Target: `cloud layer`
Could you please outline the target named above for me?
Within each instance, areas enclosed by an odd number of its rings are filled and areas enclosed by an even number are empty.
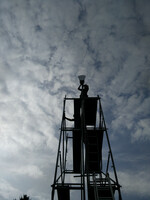
[[[58,142],[60,121],[61,122],[63,99],[65,95],[72,97],[80,96],[77,90],[78,84],[78,80],[77,76],[82,73],[86,75],[86,81],[90,87],[89,96],[97,96],[98,93],[102,98],[102,103],[112,143],[112,147],[118,168],[124,195],[128,194],[128,200],[133,199],[131,193],[137,191],[137,196],[133,197],[137,200],[142,196],[145,200],[149,198],[148,187],[139,188],[141,181],[146,184],[148,180],[147,177],[148,166],[150,162],[149,157],[149,151],[150,135],[149,131],[150,111],[150,80],[149,76],[150,70],[150,59],[149,55],[150,49],[150,31],[149,20],[150,16],[148,7],[150,3],[148,0],[139,1],[133,0],[91,0],[70,0],[45,0],[44,2],[40,0],[14,0],[12,1],[6,0],[0,2],[0,95],[0,149],[1,153],[0,158],[1,162],[0,191],[0,196],[2,200],[17,198],[24,193],[26,193],[31,196],[33,200],[41,199],[46,200],[50,199],[50,186],[53,181],[53,175]],[[132,180],[137,180],[135,186]],[[71,111],[68,111],[68,115],[71,115]]]

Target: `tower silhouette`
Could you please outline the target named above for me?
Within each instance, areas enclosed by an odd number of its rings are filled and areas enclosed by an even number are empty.
[[[63,112],[60,133],[56,163],[54,177],[54,181],[52,185],[51,200],[56,200],[54,199],[63,200],[77,199],[86,200],[122,200],[120,186],[118,179],[110,143],[103,112],[99,95],[96,97],[87,97],[87,86],[88,85],[84,86],[84,80],[85,76],[79,76],[80,80],[80,85],[78,89],[81,90],[80,98],[69,98],[65,97],[63,105]],[[72,107],[74,119],[70,119],[66,117],[68,109],[71,109],[71,105]],[[86,91],[83,91],[85,87]]]

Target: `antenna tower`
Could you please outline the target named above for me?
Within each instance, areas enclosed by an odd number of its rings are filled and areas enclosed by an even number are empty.
[[[81,92],[80,98],[64,98],[62,120],[61,124],[60,133],[56,163],[54,176],[54,180],[52,185],[51,200],[73,200],[77,199],[86,200],[122,200],[120,186],[118,179],[110,143],[103,112],[101,102],[99,96],[95,97],[88,97],[87,94],[88,90],[88,86],[84,84],[85,76],[81,75],[83,76],[79,76],[80,84],[78,89],[82,91]],[[73,111],[73,119],[67,118],[68,110],[72,105]]]

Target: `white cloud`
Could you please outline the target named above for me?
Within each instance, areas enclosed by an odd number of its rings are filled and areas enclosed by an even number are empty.
[[[48,167],[51,173],[50,178],[53,178],[53,170],[56,157],[59,133],[59,127],[61,122],[63,101],[64,95],[79,97],[78,86],[78,75],[83,72],[87,76],[86,81],[90,86],[89,96],[94,96],[98,93],[103,93],[102,104],[104,108],[106,118],[110,116],[111,128],[117,133],[122,128],[122,135],[126,134],[124,130],[127,128],[131,135],[131,139],[135,142],[149,139],[148,125],[149,117],[149,91],[150,87],[149,70],[149,21],[149,13],[148,6],[144,3],[129,1],[100,1],[96,0],[90,1],[47,0],[43,2],[34,0],[28,1],[6,1],[0,2],[1,31],[0,29],[1,40],[0,53],[1,57],[0,66],[0,133],[0,145],[2,164],[3,178],[5,179],[6,174],[11,175],[11,170],[16,174],[7,182],[8,186],[13,193],[14,176],[16,175],[17,183],[22,183],[25,175],[30,177],[30,184],[35,179],[43,183],[42,190],[49,194],[49,188],[45,191],[46,184],[49,184]],[[38,193],[38,186],[36,182],[31,190],[32,195],[38,199],[49,199],[42,192]],[[72,109],[68,107],[67,114],[72,118]],[[18,190],[23,191],[24,184]],[[21,167],[18,170],[16,164]],[[8,200],[8,195],[4,197]]]
[[[137,140],[144,139],[148,139],[150,138],[148,125],[149,119],[149,97],[144,97],[143,99],[143,95],[141,95],[133,94],[132,96],[128,97],[125,96],[119,97],[116,98],[116,107],[114,111],[113,110],[115,118],[112,121],[112,130],[119,130],[120,127],[125,128],[129,131],[131,132],[131,139]],[[122,130],[119,131],[122,132]]]
[[[28,176],[36,179],[42,176],[43,176],[43,172],[40,170],[38,166],[32,165],[27,165],[23,166],[18,166],[18,168],[12,169],[12,173],[14,173],[20,175],[24,175],[22,176],[26,175]]]
[[[8,199],[12,199],[14,196],[14,199],[16,195],[17,196],[19,192],[19,190],[11,185],[10,183],[3,179],[0,179],[0,193],[3,198]]]
[[[135,172],[119,172],[118,175],[119,179],[121,180],[122,190],[124,194],[139,195],[144,198],[150,196],[149,191],[149,173],[146,171],[138,171],[137,173],[135,169]]]
[[[143,140],[147,141],[145,140],[150,140],[150,136],[149,125],[150,119],[148,118],[146,119],[142,119],[138,121],[140,122],[137,122],[136,128],[134,129],[136,129],[134,133],[132,138],[134,142],[135,141],[139,140],[139,139]]]

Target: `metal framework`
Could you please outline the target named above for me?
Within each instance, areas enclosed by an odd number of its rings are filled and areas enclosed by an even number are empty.
[[[104,118],[104,116],[101,104],[100,97],[98,96],[96,97],[64,98],[63,112],[61,125],[59,142],[56,163],[54,178],[54,181],[52,185],[51,200],[56,200],[54,199],[63,200],[77,199],[86,200],[105,200],[103,199],[112,200],[122,200],[121,193],[116,170],[112,152],[107,130]],[[66,106],[71,100],[75,112],[73,113],[74,119],[68,119],[66,116]],[[74,198],[72,192],[75,190],[78,196]],[[69,121],[74,121],[71,126]]]

